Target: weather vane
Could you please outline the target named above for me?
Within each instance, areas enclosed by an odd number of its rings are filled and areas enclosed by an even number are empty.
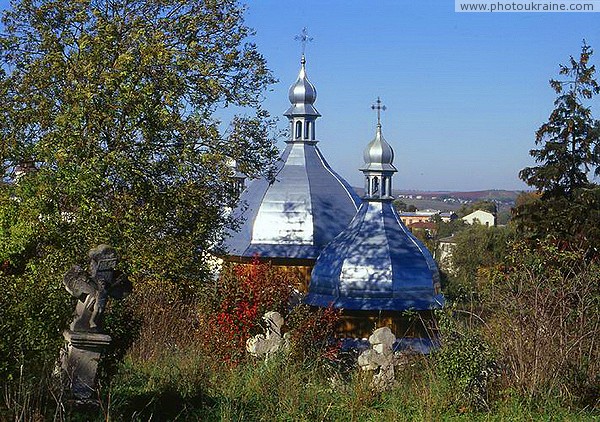
[[[296,41],[300,41],[302,45],[302,54],[304,57],[306,45],[309,42],[313,41],[313,38],[308,36],[307,28],[305,26],[302,30],[300,35],[296,35],[294,39]]]
[[[381,110],[385,111],[387,108],[386,106],[381,104],[381,101],[379,97],[378,96],[376,103],[370,107],[374,110],[377,110],[377,123],[379,127],[381,125],[380,120],[380,118]]]

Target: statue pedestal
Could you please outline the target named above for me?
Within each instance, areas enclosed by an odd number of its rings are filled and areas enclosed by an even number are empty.
[[[96,393],[96,379],[98,363],[102,353],[111,342],[111,336],[104,334],[91,332],[64,330],[63,335],[67,343],[65,351],[61,359],[61,366],[63,374],[65,377],[64,387],[70,391],[75,399],[80,400],[91,399]]]

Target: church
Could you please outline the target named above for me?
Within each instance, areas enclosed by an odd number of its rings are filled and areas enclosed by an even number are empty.
[[[302,53],[298,77],[289,90],[290,106],[284,114],[289,120],[290,134],[286,147],[277,163],[274,180],[260,179],[252,180],[241,193],[238,206],[233,212],[240,222],[240,229],[225,240],[226,259],[235,262],[248,262],[256,257],[280,266],[292,267],[304,273],[306,284],[300,288],[305,292],[304,302],[315,307],[334,307],[343,311],[341,335],[355,337],[367,335],[378,326],[389,326],[398,335],[423,335],[422,330],[407,325],[404,311],[416,311],[428,317],[433,310],[443,307],[444,299],[441,293],[438,268],[429,251],[403,224],[392,204],[393,175],[396,171],[393,149],[383,136],[380,111],[385,109],[380,100],[372,108],[377,111],[377,125],[374,139],[367,144],[363,154],[364,194],[361,199],[354,190],[328,163],[318,147],[316,123],[321,114],[316,109],[317,90],[307,77],[306,58]]]

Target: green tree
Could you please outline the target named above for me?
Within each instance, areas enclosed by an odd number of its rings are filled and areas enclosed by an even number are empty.
[[[253,176],[266,169],[276,155],[269,116],[259,107],[263,92],[273,80],[262,56],[248,39],[252,31],[243,24],[243,9],[233,0],[210,1],[192,0],[135,0],[87,1],[16,0],[2,18],[5,32],[0,36],[0,137],[0,203],[0,282],[9,285],[30,282],[37,298],[47,290],[68,299],[61,286],[61,277],[72,263],[85,260],[87,249],[99,243],[110,243],[118,249],[133,280],[166,279],[191,288],[203,280],[207,271],[206,251],[219,240],[223,229],[235,225],[223,210],[235,200],[227,161],[233,157],[246,174]],[[214,112],[226,106],[240,107],[244,114],[234,117],[227,130],[222,130]],[[38,308],[29,316],[42,325],[61,300],[53,298],[47,306],[53,309]],[[21,315],[13,303],[0,299],[0,307],[7,318]],[[34,169],[16,179],[16,166],[28,162],[36,163]],[[60,341],[60,326],[55,326],[62,315],[44,329]]]
[[[526,168],[520,172],[520,177],[530,185],[538,190],[538,195],[523,196],[513,211],[513,219],[516,227],[525,237],[536,238],[551,237],[587,251],[588,256],[599,254],[598,245],[600,237],[600,186],[590,182],[589,177],[592,172],[596,175],[600,175],[600,122],[594,119],[589,104],[593,97],[600,92],[600,86],[595,78],[595,66],[589,63],[594,51],[584,41],[578,61],[571,56],[569,65],[560,65],[560,74],[565,76],[564,80],[551,80],[550,84],[559,96],[548,121],[541,126],[536,133],[536,144],[541,145],[541,149],[535,149],[530,152],[540,165]]]
[[[412,204],[407,204],[403,201],[399,199],[393,200],[393,204],[397,211],[402,212],[416,212],[417,210],[416,206]]]
[[[514,230],[510,227],[488,227],[476,224],[468,227],[457,233],[454,237],[456,244],[452,252],[452,260],[453,274],[449,277],[447,289],[450,297],[460,299],[470,299],[474,295],[478,295],[482,286],[477,285],[481,281],[485,281],[486,277],[481,277],[481,271],[492,268],[503,262],[511,242],[514,238]]]
[[[541,149],[534,149],[529,152],[539,165],[534,167],[527,167],[520,172],[520,176],[527,184],[536,188],[548,196],[571,195],[575,189],[589,186],[588,173],[593,170],[596,176],[600,174],[600,123],[592,118],[591,109],[586,104],[592,97],[600,92],[600,86],[595,79],[595,66],[588,63],[594,51],[584,41],[578,61],[571,56],[568,65],[561,65],[559,74],[565,76],[563,80],[551,79],[550,84],[558,95],[554,103],[555,108],[551,113],[548,121],[541,126],[536,133],[536,144],[541,145]]]
[[[469,227],[461,218],[456,218],[447,222],[442,221],[441,217],[438,215],[433,216],[433,220],[436,224],[437,229],[436,232],[436,238],[438,239],[450,236],[455,234]]]
[[[405,212],[407,209],[407,204],[403,201],[399,199],[397,199],[393,201],[393,205],[396,209],[397,211],[401,212]]]

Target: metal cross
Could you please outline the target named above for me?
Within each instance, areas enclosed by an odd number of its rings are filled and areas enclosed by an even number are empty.
[[[376,103],[376,105],[372,105],[371,107],[373,110],[377,110],[377,123],[379,127],[381,125],[380,120],[380,114],[382,109],[384,111],[388,108],[384,105],[381,105],[381,101],[379,97],[378,96]]]
[[[302,44],[302,55],[304,56],[306,45],[309,42],[313,41],[313,38],[308,36],[307,28],[305,27],[304,26],[300,35],[295,36],[294,40],[296,41],[300,41]]]

